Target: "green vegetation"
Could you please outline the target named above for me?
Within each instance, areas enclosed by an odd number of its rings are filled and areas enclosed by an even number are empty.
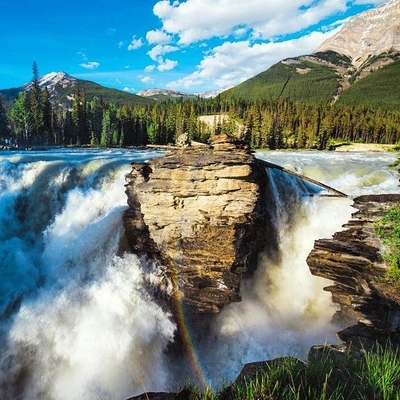
[[[387,279],[400,287],[400,203],[399,203],[389,209],[389,210],[376,225],[377,234],[382,238],[385,248],[384,257],[389,263],[389,269],[387,275]]]
[[[398,109],[400,104],[399,84],[400,76],[400,59],[391,64],[378,69],[369,75],[359,80],[349,88],[342,93],[338,99],[338,103],[351,106],[364,105],[374,109]]]
[[[376,346],[372,351],[364,351],[346,354],[332,354],[328,349],[318,356],[314,357],[305,363],[290,357],[274,360],[268,363],[257,372],[254,379],[245,379],[236,383],[217,394],[208,389],[202,392],[190,384],[177,394],[176,399],[206,400],[319,400],[400,400],[400,356],[397,350],[387,347]]]
[[[41,145],[58,146],[141,146],[149,144],[162,145],[172,144],[181,133],[188,133],[190,140],[206,142],[212,134],[223,133],[243,139],[254,149],[331,149],[338,143],[354,142],[391,144],[400,143],[400,109],[377,109],[364,105],[329,104],[323,94],[337,90],[336,76],[333,69],[324,65],[294,59],[278,64],[269,70],[268,74],[261,74],[253,79],[264,81],[275,87],[274,95],[255,100],[240,97],[240,86],[234,89],[234,95],[229,96],[225,94],[212,99],[195,98],[190,100],[158,101],[140,98],[142,103],[131,100],[139,96],[127,94],[127,99],[121,97],[121,91],[115,91],[115,101],[104,101],[102,86],[83,81],[72,89],[64,88],[60,96],[69,96],[69,106],[60,106],[59,100],[47,91],[39,89],[37,67],[34,63],[32,84],[27,92],[21,92],[11,106],[7,108],[7,102],[0,100],[0,143],[17,143],[21,146]],[[335,54],[321,53],[318,58],[325,57],[327,63],[332,58],[335,62],[346,63],[346,59],[339,58]],[[202,121],[200,116],[212,116],[213,124]],[[322,89],[311,94],[315,87]],[[257,84],[248,90],[256,90]],[[304,100],[293,101],[292,97]],[[98,91],[93,92],[95,86]]]
[[[338,90],[339,84],[339,79],[334,68],[307,61],[301,61],[297,58],[277,63],[267,70],[229,90],[221,94],[221,99],[240,98],[250,102],[263,100],[266,99],[270,100],[289,99],[295,102],[322,103],[330,103]]]

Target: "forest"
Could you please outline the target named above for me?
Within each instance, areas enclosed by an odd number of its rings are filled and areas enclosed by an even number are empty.
[[[86,92],[76,85],[68,107],[52,103],[48,88],[40,89],[37,68],[34,63],[32,80],[29,90],[22,92],[8,111],[0,95],[0,144],[5,145],[11,143],[26,147],[38,145],[55,146],[85,146],[118,147],[143,146],[148,144],[163,145],[173,144],[179,135],[186,132],[191,140],[205,142],[213,134],[222,133],[241,138],[248,142],[253,149],[329,149],[337,141],[394,144],[400,141],[400,110],[373,109],[367,106],[336,104],[295,102],[285,97],[276,101],[270,100],[246,101],[233,97],[224,100],[219,96],[212,99],[197,98],[193,100],[155,101],[151,104],[124,104],[106,103],[100,98],[87,99]],[[212,123],[206,122],[200,116],[211,116]]]

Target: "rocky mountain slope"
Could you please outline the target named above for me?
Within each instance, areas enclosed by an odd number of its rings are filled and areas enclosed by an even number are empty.
[[[349,57],[353,66],[357,69],[373,57],[386,53],[390,54],[394,51],[400,51],[400,2],[397,0],[392,0],[376,8],[364,12],[352,18],[342,26],[339,32],[324,42],[317,48],[316,53],[330,51],[334,51],[339,54]]]
[[[289,98],[294,101],[333,103],[337,101],[346,104],[367,104],[372,107],[396,108],[400,107],[400,99],[397,94],[400,74],[400,0],[392,0],[372,10],[367,11],[347,21],[335,35],[320,45],[313,54],[296,57],[281,61],[262,73],[221,94],[223,98],[238,97],[249,100]]]

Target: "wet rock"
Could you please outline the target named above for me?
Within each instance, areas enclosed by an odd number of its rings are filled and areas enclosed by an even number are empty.
[[[376,234],[374,225],[387,211],[391,206],[400,201],[400,195],[390,194],[386,195],[372,195],[355,197],[353,207],[359,210],[352,215],[353,219],[344,226],[346,230],[335,233],[332,239],[322,239],[315,242],[314,248],[306,259],[311,271],[314,275],[323,277],[332,280],[334,284],[324,289],[332,293],[332,299],[340,308],[335,318],[345,329],[338,333],[339,338],[345,342],[359,345],[368,346],[378,341],[384,343],[389,339],[400,344],[400,304],[399,297],[392,295],[390,289],[380,284],[379,277],[386,273],[388,267],[383,257],[384,248],[381,240]]]

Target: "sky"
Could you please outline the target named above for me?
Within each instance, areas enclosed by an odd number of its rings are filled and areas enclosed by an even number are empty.
[[[36,62],[40,76],[53,72],[65,72],[77,78],[89,80],[105,86],[134,93],[151,88],[169,89],[192,93],[224,89],[234,86],[263,71],[282,59],[312,53],[323,41],[336,32],[347,19],[354,15],[383,3],[384,0],[157,0],[14,0],[2,3],[0,30],[0,89],[18,87],[32,80],[32,64]]]

